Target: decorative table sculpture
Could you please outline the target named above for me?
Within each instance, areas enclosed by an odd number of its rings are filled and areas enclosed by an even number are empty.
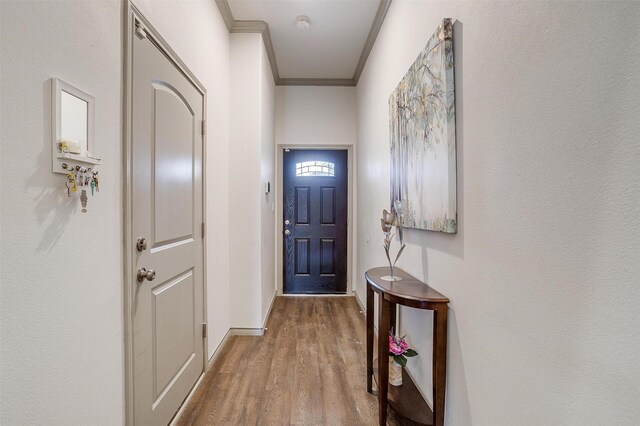
[[[398,281],[402,278],[393,274],[396,263],[406,246],[403,241],[402,220],[402,204],[400,200],[396,200],[393,207],[389,213],[385,208],[381,221],[381,227],[385,237],[383,244],[390,268],[390,275],[381,277],[383,280],[390,281]],[[391,261],[390,250],[391,244],[393,239],[396,234],[391,234],[394,225],[397,227],[397,233],[401,246],[393,262]]]

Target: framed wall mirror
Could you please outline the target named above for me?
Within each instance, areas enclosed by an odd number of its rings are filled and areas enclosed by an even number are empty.
[[[52,169],[54,173],[68,173],[62,166],[70,163],[99,164],[100,160],[95,156],[94,135],[94,115],[95,101],[92,96],[69,84],[57,78],[52,78]]]

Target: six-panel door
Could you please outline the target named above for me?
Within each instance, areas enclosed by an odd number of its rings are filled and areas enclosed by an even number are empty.
[[[283,239],[284,243],[284,293],[309,293],[313,294],[332,293],[345,293],[347,286],[347,229],[348,187],[347,150],[290,150],[284,152],[283,161],[284,193]]]

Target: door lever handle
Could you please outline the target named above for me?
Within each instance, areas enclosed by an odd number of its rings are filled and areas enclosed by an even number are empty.
[[[140,268],[137,272],[137,282],[142,283],[145,279],[149,281],[153,281],[155,279],[156,273],[153,269]]]

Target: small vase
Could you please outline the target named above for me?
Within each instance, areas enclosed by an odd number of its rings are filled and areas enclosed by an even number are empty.
[[[394,386],[398,386],[402,385],[402,366],[395,361],[391,356],[389,362],[389,383]]]

